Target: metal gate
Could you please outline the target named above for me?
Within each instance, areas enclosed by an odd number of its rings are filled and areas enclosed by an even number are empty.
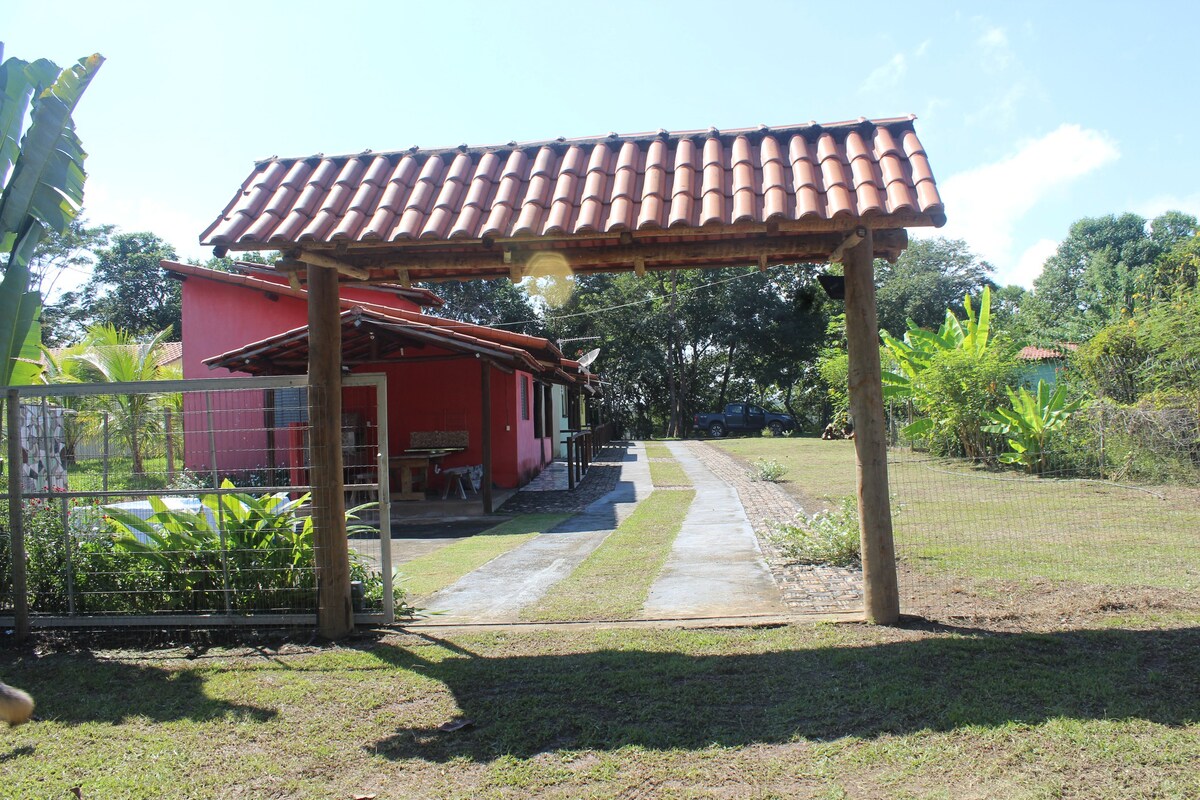
[[[309,388],[307,376],[10,387],[4,390],[4,493],[0,495],[0,626],[36,627],[269,625],[314,623],[317,605],[309,468],[309,413],[326,407],[319,388]],[[342,428],[353,600],[356,623],[393,623],[396,604],[391,563],[386,379],[375,374],[344,377]]]

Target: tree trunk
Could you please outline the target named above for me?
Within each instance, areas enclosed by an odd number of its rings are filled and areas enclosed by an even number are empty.
[[[727,402],[727,391],[728,385],[731,375],[732,366],[737,347],[737,341],[730,344],[727,354],[721,382],[717,404],[717,408],[723,409]]]

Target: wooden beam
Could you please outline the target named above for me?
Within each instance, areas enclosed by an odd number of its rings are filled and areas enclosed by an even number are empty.
[[[361,280],[370,277],[369,271],[364,268],[350,264],[341,259],[306,250],[302,250],[295,254],[295,259],[311,266],[316,266],[334,270],[349,277]]]
[[[866,229],[860,242],[845,252],[846,300],[846,328],[848,345],[850,402],[854,425],[864,591],[864,609],[868,621],[877,624],[895,624],[899,618],[899,597],[888,486],[886,425],[883,402],[873,265],[872,233]]]
[[[325,267],[311,266],[308,270],[309,366],[309,414],[311,471],[318,607],[318,631],[326,639],[340,639],[352,632],[354,626],[345,517],[344,479],[341,434],[341,327],[337,273]]]
[[[867,233],[866,229],[860,227],[849,233],[829,256],[829,263],[841,263],[847,250],[853,248],[863,241]]]
[[[633,270],[638,277],[644,277],[646,273],[646,269],[645,258],[640,256],[633,259]]]
[[[515,243],[504,251],[452,244],[441,248],[415,247],[403,249],[403,261],[395,253],[369,248],[350,248],[340,260],[326,255],[324,263],[349,264],[368,273],[367,282],[396,282],[405,274],[410,281],[456,278],[466,279],[507,277],[517,283],[527,274],[530,261],[548,252],[559,254],[570,268],[575,272],[678,269],[694,267],[757,266],[761,268],[804,261],[825,262],[848,239],[845,229],[813,233],[745,236],[741,238],[711,238],[695,235],[680,241],[663,242],[634,240],[629,244],[606,240],[597,246],[572,247],[563,242],[537,240]],[[907,233],[901,229],[878,230],[875,251],[878,256],[893,258],[907,246]],[[282,272],[293,268],[286,258],[276,264]],[[869,230],[861,224],[857,230]]]
[[[481,479],[481,488],[484,514],[491,514],[493,510],[492,482],[493,476],[492,435],[491,366],[487,360],[481,359],[481,390],[482,422],[481,426],[483,475]]]

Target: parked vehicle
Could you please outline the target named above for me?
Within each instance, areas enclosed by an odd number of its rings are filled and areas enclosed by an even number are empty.
[[[726,405],[723,413],[695,414],[694,419],[695,430],[707,432],[710,437],[719,438],[731,433],[761,432],[764,428],[770,430],[774,436],[796,429],[795,420],[789,415],[770,412],[755,404],[744,402],[736,402]]]

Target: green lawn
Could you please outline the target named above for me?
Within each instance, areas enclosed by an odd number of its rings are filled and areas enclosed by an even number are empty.
[[[0,651],[0,675],[35,694],[41,721],[3,733],[0,797],[175,798],[226,797],[319,798],[713,797],[910,798],[1192,798],[1200,796],[1200,663],[1200,617],[1160,630],[1069,630],[1032,634],[810,625],[741,630],[563,629],[458,633],[450,639],[400,634],[327,650],[265,643],[233,652],[158,651],[140,656],[114,652]],[[462,716],[475,722],[457,733],[439,732],[438,726]]]
[[[1200,585],[1200,489],[1185,487],[1128,487],[1098,482],[1028,478],[1019,472],[976,469],[918,454],[897,452],[888,463],[897,553],[906,564],[920,571],[979,579],[1040,579],[1106,586],[1146,586],[1197,591]],[[789,468],[783,487],[803,497],[831,499],[854,494],[855,468],[853,442],[800,438],[749,438],[717,442],[717,446],[746,461],[764,458],[782,462]]]
[[[529,514],[507,521],[473,536],[452,543],[433,552],[401,565],[398,570],[409,601],[416,601],[452,584],[465,575],[541,533],[551,529],[567,518],[566,514]]]
[[[692,483],[669,449],[663,443],[649,442],[645,446],[653,485],[660,488],[671,487],[691,487]]]
[[[656,491],[638,505],[632,514],[565,579],[556,584],[536,603],[522,610],[522,619],[540,621],[627,619],[637,616],[644,604],[651,585],[660,573],[694,496],[695,491]]]
[[[143,458],[144,473],[140,475],[133,475],[131,458],[111,458],[108,463],[108,486],[110,491],[129,489],[157,489],[166,488],[168,484],[166,457]],[[104,459],[83,459],[68,468],[68,486],[71,491],[102,491],[104,484]],[[182,468],[182,460],[176,459],[176,468]]]

